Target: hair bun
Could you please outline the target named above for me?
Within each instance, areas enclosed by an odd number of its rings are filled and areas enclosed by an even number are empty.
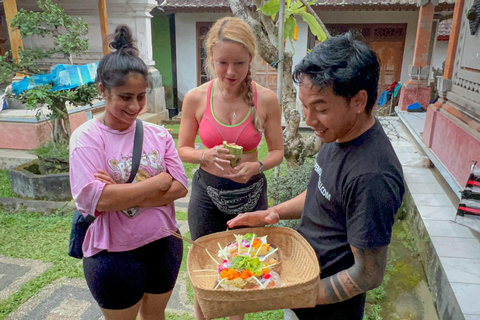
[[[129,52],[133,51],[136,55],[138,53],[138,49],[135,45],[135,43],[131,29],[125,25],[118,25],[116,28],[115,33],[110,36],[110,42],[109,46],[113,49],[120,51],[120,50]]]

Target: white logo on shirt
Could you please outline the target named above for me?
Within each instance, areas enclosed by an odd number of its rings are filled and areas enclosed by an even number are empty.
[[[328,200],[330,201],[331,197],[331,194],[327,191],[323,185],[321,178],[322,173],[322,169],[315,160],[314,167],[315,172],[318,174],[318,186],[317,184],[320,193]]]

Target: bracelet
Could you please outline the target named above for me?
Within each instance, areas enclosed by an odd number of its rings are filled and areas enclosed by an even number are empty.
[[[206,150],[205,148],[202,152],[200,159],[200,164],[204,164],[205,163],[204,156]]]

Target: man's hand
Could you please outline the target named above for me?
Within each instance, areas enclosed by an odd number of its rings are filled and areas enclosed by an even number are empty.
[[[280,220],[280,216],[277,210],[273,207],[263,210],[253,212],[249,212],[242,214],[240,214],[235,218],[228,221],[227,224],[229,228],[232,228],[240,226],[264,226],[268,224],[276,224]]]

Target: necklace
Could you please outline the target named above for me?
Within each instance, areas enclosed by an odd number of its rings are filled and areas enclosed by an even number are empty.
[[[219,90],[220,91],[224,101],[227,103],[229,102],[227,101],[223,92],[223,90],[222,90],[220,85],[218,85]],[[236,111],[238,108],[238,103],[233,111],[232,118],[235,119],[237,118]],[[218,80],[217,83],[218,84]]]

